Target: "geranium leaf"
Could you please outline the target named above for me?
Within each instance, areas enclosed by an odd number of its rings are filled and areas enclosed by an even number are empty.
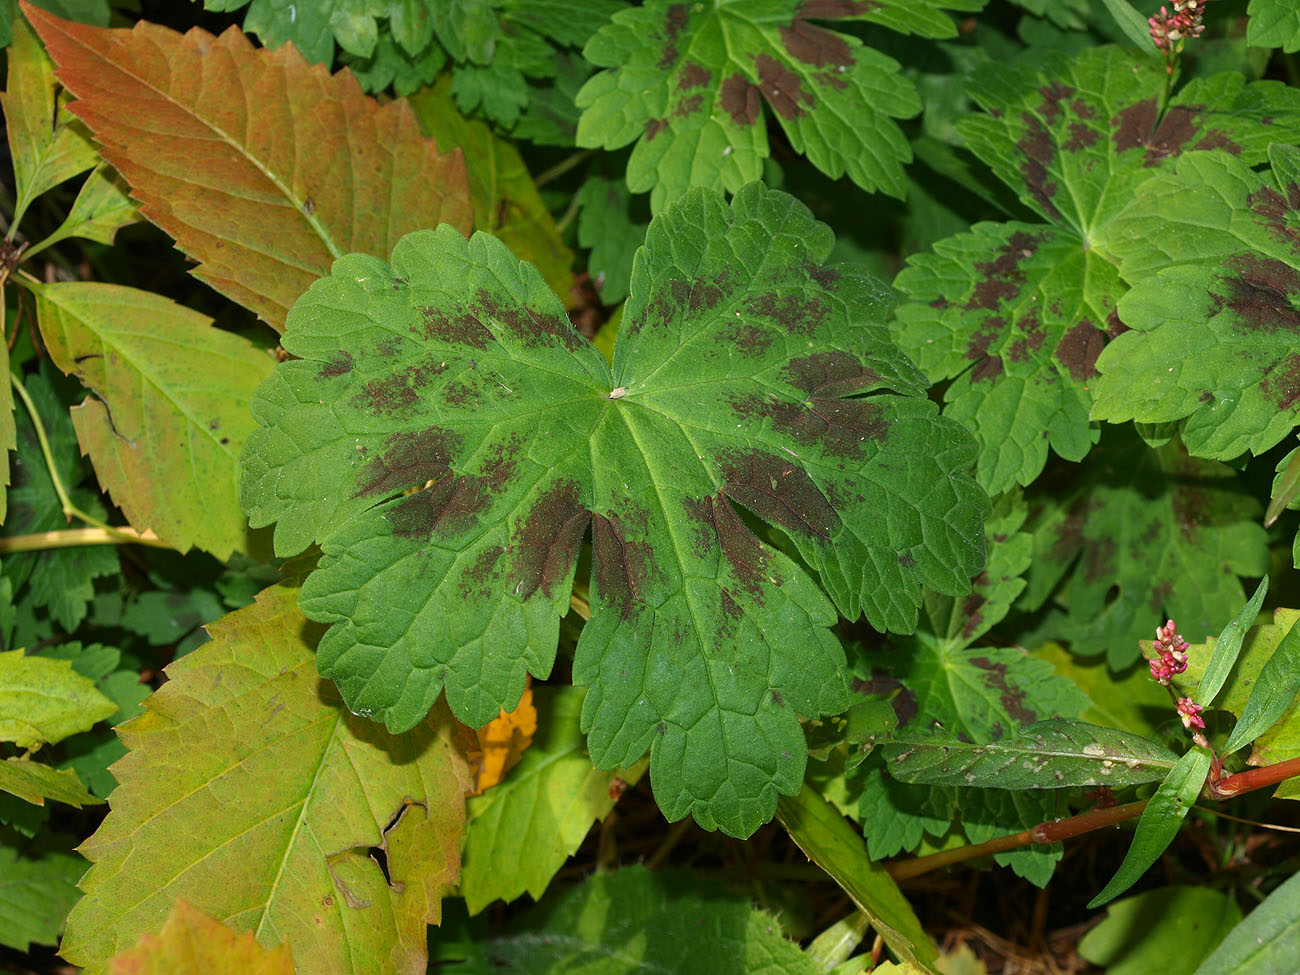
[[[1015,736],[983,744],[968,742],[949,736],[923,735],[910,740],[896,732],[884,749],[891,775],[903,782],[1005,789],[1037,789],[1092,785],[1126,786],[1162,779],[1173,767],[1179,758],[1164,746],[1141,736],[1072,720],[1056,719],[1023,726]]]
[[[32,201],[43,192],[93,167],[99,158],[81,123],[72,118],[57,93],[53,66],[35,34],[22,17],[13,22],[13,44],[7,49],[8,75],[6,90],[0,97],[4,112],[10,153],[13,161],[16,195],[11,223],[18,224]]]
[[[468,802],[468,823],[461,891],[470,914],[476,914],[496,899],[511,902],[526,892],[535,899],[540,899],[554,875],[577,850],[594,822],[605,819],[617,801],[610,791],[616,777],[630,786],[646,771],[644,761],[629,770],[597,770],[590,764],[580,726],[583,690],[570,687],[538,687],[533,690],[538,704],[539,731],[529,749],[504,782]]]
[[[212,975],[292,975],[295,971],[289,945],[284,945],[268,950],[258,945],[251,931],[240,935],[184,900],[178,900],[159,932],[142,934],[138,944],[116,955],[109,964],[110,975],[166,975],[180,971],[199,971]]]
[[[911,300],[898,309],[900,341],[931,380],[956,379],[947,390],[945,413],[973,429],[980,443],[979,480],[991,493],[1034,480],[1044,467],[1049,448],[1068,460],[1081,460],[1098,437],[1089,419],[1099,353],[1130,324],[1115,307],[1125,290],[1112,246],[1117,216],[1151,172],[1184,149],[1219,147],[1238,153],[1246,168],[1265,161],[1269,142],[1300,139],[1300,93],[1272,81],[1247,84],[1237,72],[1191,81],[1161,111],[1156,96],[1166,83],[1163,66],[1145,54],[1108,47],[1087,50],[1073,59],[1051,53],[1034,68],[991,61],[974,72],[968,91],[989,114],[962,119],[957,128],[968,144],[1044,223],[975,224],[971,232],[937,243],[932,254],[913,255],[895,283]]]
[[[753,183],[728,207],[717,194],[699,189],[653,223],[638,257],[612,368],[572,327],[536,272],[483,233],[467,242],[449,227],[408,236],[395,251],[392,266],[359,255],[344,259],[295,306],[284,345],[298,360],[282,364],[254,398],[254,414],[264,426],[245,446],[244,504],[256,526],[276,521],[276,550],[288,555],[318,540],[326,556],[303,590],[304,610],[332,626],[319,647],[320,672],[337,680],[349,706],[401,730],[420,720],[445,687],[455,715],[479,726],[519,700],[526,672],[549,673],[585,527],[593,523],[592,614],[575,652],[574,683],[591,686],[582,718],[597,767],[627,767],[650,747],[656,795],[665,813],[746,835],[773,813],[777,793],[798,789],[806,760],[798,717],[834,713],[847,706],[842,651],[828,629],[839,613],[899,632],[914,627],[921,586],[960,595],[980,566],[986,498],[966,475],[971,441],[924,399],[921,378],[895,349],[883,325],[884,292],[857,272],[823,266],[832,235],[792,198]],[[760,541],[744,524],[736,504],[782,529],[831,594],[834,605],[793,560]]]
[[[424,965],[427,924],[439,921],[439,893],[457,878],[468,770],[453,723],[442,711],[399,740],[345,711],[330,685],[315,680],[311,628],[296,607],[297,590],[282,585],[264,592],[255,603],[210,626],[213,640],[169,666],[167,683],[150,700],[144,714],[117,729],[130,751],[112,770],[120,783],[108,818],[81,849],[94,865],[82,883],[87,894],[70,915],[62,956],[99,974],[113,955],[159,927],[176,899],[183,898],[239,932],[252,931],[264,947],[289,942],[302,970],[345,973]],[[387,874],[369,855],[373,846],[386,850]]]
[[[1272,48],[1281,47],[1286,53],[1293,53],[1300,49],[1300,10],[1288,0],[1250,0],[1248,11],[1247,42],[1253,46]]]
[[[1119,868],[1103,890],[1088,903],[1090,909],[1104,904],[1129,888],[1151,867],[1172,841],[1204,785],[1211,761],[1209,750],[1194,747],[1181,757],[1150,799],[1140,818],[1133,840]]]
[[[602,68],[576,95],[581,110],[576,144],[614,149],[637,141],[628,163],[627,182],[633,192],[651,191],[651,208],[656,213],[695,185],[733,192],[760,175],[769,150],[762,104],[767,104],[795,149],[833,179],[847,174],[859,186],[903,196],[903,164],[911,159],[910,149],[894,118],[912,117],[922,108],[914,86],[900,75],[898,62],[862,44],[856,36],[814,24],[812,20],[866,20],[937,36],[952,35],[952,22],[937,8],[978,9],[983,2],[908,0],[881,3],[726,0],[706,7],[654,0],[643,6],[621,11],[590,39],[583,53],[587,60]]]
[[[1177,441],[1153,450],[1131,433],[1115,432],[1071,489],[1050,485],[1036,501],[1035,548],[1024,605],[1033,610],[1051,594],[1069,611],[1061,634],[1078,654],[1105,654],[1112,669],[1121,670],[1136,661],[1139,641],[1149,638],[1155,626],[1172,616],[1192,641],[1217,632],[1234,617],[1247,598],[1239,577],[1261,577],[1268,569],[1267,537],[1259,522],[1260,504],[1241,488],[1225,465],[1189,457]]]
[[[447,222],[468,233],[472,218],[463,160],[457,153],[440,154],[433,140],[423,137],[409,107],[401,101],[382,106],[364,96],[352,75],[309,66],[291,44],[273,50],[255,49],[248,37],[233,27],[217,39],[197,28],[184,35],[141,20],[133,30],[104,30],[70,23],[23,5],[58,66],[59,79],[77,98],[72,110],[92,129],[104,157],[127,179],[144,215],[175,238],[179,247],[199,264],[192,273],[278,328],[290,304],[342,254],[357,251],[386,256],[397,239],[410,230]]]
[[[1093,417],[1110,421],[1160,422],[1184,419],[1182,438],[1192,454],[1227,461],[1247,451],[1258,454],[1274,446],[1300,422],[1300,356],[1294,341],[1300,314],[1300,150],[1279,145],[1271,148],[1272,181],[1226,153],[1192,153],[1179,161],[1176,171],[1151,179],[1116,223],[1115,251],[1123,257],[1122,272],[1135,285],[1120,304],[1119,313],[1131,330],[1100,358]]]
[[[238,459],[245,437],[255,426],[246,406],[258,384],[270,375],[275,359],[246,339],[215,328],[210,319],[153,293],[109,284],[85,283],[27,284],[36,295],[41,334],[56,365],[75,376],[96,395],[71,411],[81,448],[91,458],[100,481],[136,529],[149,529],[182,552],[195,545],[225,559],[235,550],[248,551],[248,528],[238,508]]]

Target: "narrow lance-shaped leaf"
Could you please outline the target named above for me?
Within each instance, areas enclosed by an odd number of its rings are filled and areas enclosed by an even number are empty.
[[[1292,705],[1300,688],[1300,625],[1293,624],[1260,671],[1238,722],[1223,748],[1225,754],[1250,742],[1269,729]]]
[[[895,733],[884,749],[891,775],[904,782],[1005,789],[1040,789],[1104,785],[1114,787],[1134,785],[1163,778],[1174,766],[1179,758],[1162,745],[1138,735],[1067,719],[1055,719],[1025,726],[1017,735],[985,744],[969,743],[947,736],[910,737]]]
[[[1253,172],[1251,164],[1225,153],[1193,153],[1180,160],[1176,170],[1151,179],[1116,223],[1115,252],[1124,259],[1120,270],[1135,285],[1120,304],[1119,315],[1131,329],[1097,360],[1100,373],[1092,417],[1109,421],[1165,422],[1184,419],[1181,436],[1192,454],[1229,461],[1246,451],[1259,454],[1279,443],[1300,421],[1300,310],[1300,232],[1300,149],[1275,144],[1269,151],[1273,178]]]
[[[1256,592],[1237,616],[1227,625],[1219,636],[1212,656],[1197,688],[1196,702],[1204,707],[1212,704],[1236,661],[1246,632],[1253,626],[1268,588],[1267,574],[1257,588]]]
[[[883,325],[883,291],[853,270],[824,267],[832,235],[791,197],[751,184],[730,204],[701,189],[656,220],[638,257],[612,368],[572,327],[536,272],[483,233],[467,242],[447,226],[403,239],[390,265],[357,255],[343,260],[296,305],[284,341],[297,360],[281,364],[253,401],[262,429],[250,438],[244,454],[244,502],[255,526],[276,521],[276,550],[288,555],[319,539],[325,556],[303,591],[304,610],[332,626],[318,650],[320,672],[337,680],[349,706],[401,730],[418,721],[443,691],[460,719],[479,726],[519,700],[526,671],[544,677],[550,670],[583,534],[593,524],[592,620],[583,629],[573,666],[574,683],[589,686],[582,720],[597,767],[629,767],[650,747],[655,793],[665,813],[746,835],[773,814],[777,794],[795,792],[803,779],[806,746],[798,717],[835,713],[848,706],[842,651],[829,630],[838,612],[896,631],[914,627],[921,587],[961,594],[980,565],[986,498],[962,471],[972,460],[970,440],[959,427],[941,419]],[[794,561],[758,539],[741,521],[739,505],[785,531],[835,602]]]
[[[830,803],[806,784],[796,797],[781,799],[778,813],[782,824],[806,855],[825,870],[870,919],[872,925],[895,955],[927,972],[934,973],[937,952],[912,908],[884,867],[870,859],[861,836]]]
[[[0,791],[6,792],[34,805],[44,805],[44,799],[51,799],[79,808],[83,806],[99,804],[103,801],[88,792],[74,771],[67,769],[57,769],[38,761],[14,757],[0,761]]]
[[[1300,496],[1300,449],[1293,449],[1290,454],[1279,462],[1270,501],[1264,517],[1265,528],[1271,527],[1284,510],[1293,505]]]
[[[1300,970],[1300,875],[1293,875],[1279,886],[1238,925],[1197,969],[1195,975],[1272,975],[1276,973]]]
[[[280,585],[261,594],[255,603],[210,626],[213,640],[168,666],[169,681],[149,700],[145,713],[117,729],[130,751],[112,769],[119,782],[108,817],[81,849],[93,865],[82,884],[87,894],[70,915],[61,954],[93,975],[104,972],[111,956],[162,925],[177,898],[183,898],[239,933],[251,931],[265,948],[288,942],[302,971],[341,973],[424,970],[427,925],[439,921],[441,892],[457,878],[468,771],[454,725],[444,710],[398,740],[343,708],[332,686],[315,678],[312,642],[317,633],[296,609],[296,589]],[[375,846],[386,851],[386,872],[369,854]]]
[[[110,284],[74,283],[27,285],[36,295],[41,334],[56,365],[75,376],[95,394],[71,412],[79,443],[92,460],[99,480],[136,529],[149,530],[182,551],[196,545],[224,559],[233,551],[248,551],[247,527],[238,507],[238,458],[245,438],[255,426],[246,406],[258,384],[271,374],[274,358],[246,339],[216,328],[210,319],[152,293]]]
[[[279,329],[290,304],[340,255],[354,250],[385,257],[404,232],[448,222],[468,233],[472,220],[463,160],[459,153],[440,154],[434,141],[423,137],[408,105],[399,101],[382,106],[365,96],[349,71],[331,75],[324,66],[310,67],[293,45],[256,50],[247,36],[232,26],[219,39],[197,28],[184,35],[141,20],[132,30],[107,30],[69,23],[24,3],[24,10],[47,44],[63,83],[78,99],[71,107],[100,141],[103,156],[128,180],[145,216],[174,237],[181,250],[198,262],[194,274]]]
[[[1095,908],[1109,901],[1132,886],[1155,862],[1172,841],[1204,784],[1212,760],[1208,750],[1197,747],[1187,751],[1168,774],[1148,803],[1141,816],[1131,844],[1118,870],[1102,891],[1089,902],[1088,909]]]

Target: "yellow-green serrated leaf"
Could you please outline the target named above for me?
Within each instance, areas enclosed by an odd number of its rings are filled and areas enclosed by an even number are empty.
[[[196,545],[223,559],[249,547],[247,524],[239,511],[239,451],[255,424],[246,407],[255,389],[271,372],[275,359],[246,339],[215,328],[209,318],[152,293],[107,283],[30,284],[36,296],[41,333],[56,365],[76,377],[96,395],[71,411],[81,449],[91,457],[99,480],[136,529],[150,530],[181,551]]]
[[[1181,436],[1192,454],[1227,461],[1247,451],[1258,455],[1278,444],[1300,421],[1300,352],[1295,341],[1300,322],[1300,149],[1279,145],[1271,148],[1272,178],[1255,173],[1249,165],[1224,152],[1193,152],[1178,161],[1177,169],[1149,180],[1116,223],[1115,251],[1124,259],[1120,270],[1134,286],[1119,305],[1119,313],[1129,328],[1099,359],[1093,418],[1111,421],[1165,422],[1185,419]]]
[[[15,17],[13,23],[13,44],[7,49],[8,77],[6,90],[0,97],[4,112],[17,193],[11,223],[18,224],[34,198],[52,187],[93,167],[99,159],[83,125],[69,114],[57,94],[53,66],[36,35],[22,17]]]
[[[633,192],[651,191],[651,210],[658,212],[696,185],[733,192],[760,175],[769,150],[762,106],[765,102],[795,149],[833,179],[846,175],[861,187],[903,196],[903,164],[911,160],[910,147],[894,119],[917,115],[922,105],[913,85],[900,75],[898,62],[863,44],[855,35],[815,25],[812,21],[880,19],[896,28],[943,34],[952,27],[929,0],[913,0],[907,4],[802,3],[797,0],[724,0],[707,5],[656,0],[618,13],[586,44],[585,59],[602,68],[576,95],[582,112],[576,136],[577,145],[616,148],[637,141],[628,163],[627,182]],[[929,14],[910,24],[886,16],[901,8]]]
[[[158,934],[144,934],[137,945],[117,955],[110,963],[110,975],[175,975],[182,972],[207,975],[294,975],[295,970],[289,945],[282,945],[269,951],[258,945],[250,932],[240,935],[185,901],[179,899]]]
[[[43,805],[46,798],[77,807],[100,804],[104,801],[96,797],[86,790],[76,774],[71,769],[55,769],[40,762],[14,757],[0,762],[0,790],[9,793],[35,805]]]
[[[354,974],[425,969],[426,925],[440,920],[440,893],[457,878],[469,767],[451,720],[442,710],[399,739],[348,713],[330,685],[315,678],[312,644],[317,633],[296,608],[297,590],[280,585],[261,594],[255,603],[209,626],[213,640],[168,667],[169,681],[149,700],[145,713],[117,729],[130,752],[112,768],[119,783],[110,815],[81,850],[94,865],[81,884],[87,893],[69,918],[62,956],[92,973],[103,973],[111,956],[162,925],[176,899],[183,898],[238,932],[251,931],[265,948],[289,942],[301,971]],[[374,846],[385,850],[390,883],[369,853]]]
[[[1036,479],[1052,450],[1067,460],[1081,460],[1097,440],[1096,415],[1090,416],[1101,351],[1131,325],[1117,304],[1125,292],[1115,242],[1119,214],[1148,177],[1183,151],[1218,147],[1238,154],[1245,168],[1264,162],[1270,143],[1300,141],[1300,92],[1276,82],[1247,83],[1237,71],[1193,80],[1162,106],[1157,97],[1167,79],[1162,64],[1144,53],[1109,46],[1089,49],[1072,58],[1055,53],[1026,64],[985,63],[973,73],[966,89],[987,113],[961,120],[956,127],[969,146],[1043,221],[975,225],[969,232],[937,243],[933,253],[913,255],[895,283],[911,299],[898,310],[900,342],[931,380],[955,379],[945,394],[945,413],[973,429],[980,443],[978,479],[992,494]]]
[[[129,190],[121,176],[105,164],[101,164],[87,178],[63,223],[46,238],[28,249],[23,255],[27,258],[64,239],[77,236],[111,246],[118,230],[141,219],[138,206],[130,199]]]
[[[244,453],[244,504],[256,526],[276,521],[276,550],[287,555],[320,540],[325,556],[303,591],[304,610],[332,626],[317,655],[322,673],[337,680],[349,705],[400,730],[419,720],[443,691],[460,719],[477,726],[516,706],[527,674],[549,674],[583,536],[593,526],[592,616],[577,647],[573,682],[590,687],[582,717],[593,759],[600,768],[630,767],[649,749],[656,796],[666,813],[747,835],[774,812],[776,796],[800,788],[807,749],[798,717],[838,712],[848,706],[842,651],[829,630],[839,613],[897,631],[913,628],[922,587],[961,595],[982,562],[986,498],[964,472],[973,459],[969,437],[925,399],[919,375],[894,346],[882,321],[885,293],[857,269],[824,266],[832,235],[794,198],[751,183],[728,205],[715,193],[699,189],[655,220],[638,256],[612,367],[575,331],[537,273],[487,234],[466,241],[448,227],[406,237],[394,251],[392,265],[357,255],[342,260],[295,305],[284,341],[297,360],[281,364],[253,400],[259,423]],[[783,530],[820,581],[745,526],[739,506]]]
[[[58,742],[69,736],[89,729],[118,710],[116,705],[95,688],[93,681],[75,672],[69,662],[28,655],[21,650],[0,652],[0,741],[9,741],[28,751],[45,744]]]
[[[535,687],[534,696],[538,711],[538,730],[519,764],[511,769],[505,781],[469,801],[469,815],[461,893],[471,914],[476,914],[494,900],[513,901],[525,892],[538,900],[559,868],[579,847],[594,822],[605,819],[618,798],[610,790],[619,777],[625,786],[633,785],[645,771],[644,761],[630,770],[597,770],[592,766],[579,725],[583,690],[571,687]]]

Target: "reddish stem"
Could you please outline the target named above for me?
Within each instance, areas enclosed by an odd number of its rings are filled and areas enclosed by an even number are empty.
[[[957,863],[1034,844],[1050,844],[1138,817],[1146,807],[1148,799],[1112,807],[1095,809],[1063,819],[1042,823],[1028,830],[987,841],[929,855],[886,864],[886,869],[897,882]],[[1300,757],[1220,778],[1212,769],[1202,792],[1209,798],[1221,800],[1280,783],[1285,780],[1300,775]]]

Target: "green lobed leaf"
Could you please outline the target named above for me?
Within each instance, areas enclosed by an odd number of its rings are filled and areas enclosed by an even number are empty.
[[[0,791],[7,792],[33,805],[43,805],[45,799],[51,799],[79,808],[83,806],[100,804],[102,800],[89,793],[74,772],[68,769],[55,769],[40,762],[14,757],[0,761]]]
[[[1054,719],[1023,726],[1016,735],[985,744],[969,743],[947,735],[895,735],[884,747],[890,774],[902,782],[1001,789],[1044,789],[1104,785],[1117,788],[1162,779],[1176,764],[1178,757],[1162,745],[1142,736],[1067,719]]]
[[[1221,629],[1238,611],[1247,598],[1238,576],[1261,577],[1268,568],[1266,535],[1259,523],[1260,506],[1225,465],[1188,457],[1177,442],[1153,450],[1128,431],[1115,430],[1087,468],[1060,485],[1047,485],[1034,500],[1035,553],[1022,605],[1034,610],[1052,594],[1068,611],[1059,636],[1068,640],[1074,652],[1086,655],[1105,654],[1112,669],[1126,668],[1137,659],[1139,641],[1150,636],[1155,626],[1172,616],[1191,643]]]
[[[1272,181],[1227,153],[1190,153],[1179,161],[1176,171],[1151,179],[1116,223],[1115,251],[1123,257],[1122,272],[1135,285],[1120,304],[1120,316],[1132,328],[1097,360],[1101,372],[1092,417],[1115,422],[1134,419],[1148,423],[1185,419],[1182,436],[1193,455],[1229,460],[1248,450],[1258,455],[1281,441],[1300,421],[1300,354],[1294,350],[1294,334],[1300,323],[1295,304],[1300,301],[1300,149],[1274,145]]]
[[[49,743],[56,743],[73,734],[90,729],[96,723],[117,711],[119,707],[95,688],[93,681],[75,672],[69,663],[25,654],[21,649],[0,653],[0,740],[15,743],[19,748],[30,751]]]
[[[1236,72],[1191,81],[1160,112],[1157,97],[1165,83],[1164,67],[1150,57],[1114,47],[1088,48],[1073,59],[1053,51],[1029,65],[991,61],[975,69],[966,88],[987,113],[962,120],[956,128],[971,149],[1045,221],[974,225],[971,232],[937,243],[932,254],[913,255],[895,283],[910,298],[897,311],[904,350],[932,380],[954,378],[945,395],[945,412],[973,430],[980,444],[979,481],[992,493],[1032,481],[1043,469],[1049,449],[1069,460],[1081,460],[1098,437],[1089,415],[1102,349],[1131,325],[1116,304],[1125,291],[1113,243],[1118,215],[1155,168],[1169,169],[1169,159],[1186,149],[1220,147],[1239,153],[1245,167],[1264,162],[1271,141],[1300,139],[1300,93],[1275,82],[1248,83]]]
[[[1167,975],[1191,975],[1241,919],[1241,912],[1230,894],[1207,887],[1170,886],[1144,892],[1112,903],[1107,909],[1107,917],[1080,940],[1078,950],[1082,957],[1105,969],[1107,975],[1145,975],[1157,971]],[[1215,975],[1228,975],[1227,970],[1216,970]]]
[[[1170,717],[1170,703],[1166,690],[1152,680],[1145,660],[1139,660],[1120,673],[1113,672],[1103,658],[1088,658],[1069,653],[1057,643],[1047,643],[1033,651],[1033,655],[1050,663],[1057,674],[1072,680],[1090,699],[1090,705],[1081,714],[1083,721],[1151,737]]]
[[[578,191],[577,197],[580,208],[578,222],[578,241],[580,246],[590,249],[587,268],[602,304],[616,305],[627,297],[634,257],[645,238],[647,225],[638,221],[633,212],[633,201],[622,180],[596,174],[589,177]]]
[[[636,262],[612,369],[572,327],[536,272],[481,232],[468,242],[447,227],[405,237],[389,265],[361,256],[346,257],[295,306],[284,343],[293,355],[257,393],[252,407],[260,424],[244,454],[244,504],[255,526],[276,521],[276,551],[288,555],[319,539],[325,556],[303,591],[303,610],[331,626],[318,651],[320,672],[337,680],[349,706],[400,730],[419,720],[443,690],[460,719],[479,726],[517,703],[527,673],[549,673],[585,527],[593,523],[592,615],[576,648],[573,683],[589,687],[582,722],[597,767],[628,767],[650,749],[654,791],[664,813],[745,836],[772,815],[778,795],[798,790],[806,762],[800,715],[815,717],[848,707],[842,650],[828,629],[839,613],[899,632],[914,627],[921,586],[961,594],[982,561],[983,494],[961,471],[972,461],[969,438],[923,398],[920,378],[887,337],[880,286],[849,268],[824,267],[831,234],[792,198],[753,183],[728,204],[701,189],[655,220]],[[783,530],[835,602],[791,559],[745,528],[736,504]]]
[[[1195,975],[1264,975],[1300,969],[1300,876],[1293,875],[1278,887],[1238,925],[1227,936],[1215,951],[1197,969]]]
[[[258,385],[270,375],[275,359],[249,340],[216,328],[209,318],[152,293],[110,284],[75,282],[26,286],[34,292],[42,336],[55,364],[95,393],[72,411],[81,449],[91,457],[100,481],[136,529],[151,531],[181,551],[196,545],[224,559],[236,550],[249,551],[248,527],[238,507],[238,454],[254,425],[246,405]]]
[[[651,191],[651,208],[656,214],[696,185],[731,192],[760,177],[769,149],[762,108],[765,101],[795,149],[831,178],[847,175],[860,187],[903,196],[903,164],[911,160],[910,148],[894,119],[915,116],[922,106],[913,85],[899,75],[899,63],[863,44],[856,36],[820,27],[811,20],[873,20],[896,29],[951,36],[954,28],[937,7],[970,9],[970,3],[933,3],[923,0],[883,4],[801,3],[797,0],[728,0],[705,6],[653,0],[640,7],[622,10],[589,41],[582,54],[603,70],[587,81],[576,97],[582,112],[576,136],[578,146],[616,148],[636,142],[628,163],[627,182],[633,192]]]
[[[68,911],[81,895],[75,884],[85,868],[85,861],[72,850],[53,848],[47,843],[21,850],[7,842],[0,842],[0,944],[26,953],[32,944],[56,946]]]
[[[1253,46],[1273,48],[1280,47],[1289,54],[1300,50],[1300,10],[1288,0],[1250,0],[1248,8],[1247,42]]]
[[[1132,842],[1121,865],[1102,891],[1087,904],[1089,910],[1107,902],[1130,887],[1151,867],[1172,841],[1203,786],[1211,764],[1211,755],[1207,749],[1193,748],[1181,757],[1176,765],[1168,774],[1148,803],[1141,816]]]
[[[510,902],[526,892],[535,900],[540,899],[557,871],[577,850],[595,822],[603,820],[614,807],[617,798],[610,792],[616,778],[632,786],[646,770],[643,762],[629,770],[595,770],[590,762],[579,724],[584,693],[579,688],[534,686],[533,696],[538,713],[538,730],[521,760],[500,784],[469,800],[467,831],[460,891],[472,916],[497,899]]]
[[[1238,657],[1245,634],[1253,626],[1268,588],[1268,578],[1266,574],[1254,594],[1241,611],[1224,629],[1217,639],[1213,654],[1198,684],[1195,701],[1204,707],[1211,704],[1221,689]]]
[[[318,633],[296,609],[297,591],[286,585],[266,590],[255,603],[211,626],[213,641],[168,666],[168,681],[151,698],[144,713],[118,729],[130,753],[112,768],[119,782],[110,814],[81,848],[93,865],[81,884],[87,895],[73,910],[62,946],[63,957],[97,975],[113,955],[159,927],[179,897],[240,932],[251,931],[266,948],[287,941],[303,971],[371,973],[382,969],[424,970],[427,925],[439,921],[441,894],[458,875],[468,768],[453,720],[442,710],[400,740],[347,712],[331,686],[314,678],[313,641]],[[370,856],[376,846],[386,853],[386,870]]]
[[[805,785],[798,795],[780,799],[778,814],[782,824],[800,849],[832,877],[871,921],[872,926],[897,957],[928,972],[934,973],[937,952],[912,908],[884,867],[869,857],[861,836],[832,805],[809,787]]]
[[[1293,623],[1260,670],[1237,724],[1222,749],[1225,754],[1253,741],[1270,728],[1293,706],[1300,686],[1300,626]]]
[[[519,975],[565,975],[579,971],[609,975],[637,975],[648,972],[671,972],[677,975],[815,975],[814,965],[796,945],[784,939],[778,921],[695,874],[673,870],[651,871],[635,865],[610,874],[596,874],[551,903],[543,903],[513,920],[505,929],[479,935],[463,928],[433,936],[435,971],[449,975],[486,975],[504,969]]]
[[[8,73],[6,92],[0,94],[13,166],[16,192],[11,222],[18,225],[33,199],[53,187],[93,167],[99,159],[84,126],[69,114],[61,97],[57,97],[53,65],[34,32],[24,19],[20,17],[13,21],[13,44],[7,49]]]

